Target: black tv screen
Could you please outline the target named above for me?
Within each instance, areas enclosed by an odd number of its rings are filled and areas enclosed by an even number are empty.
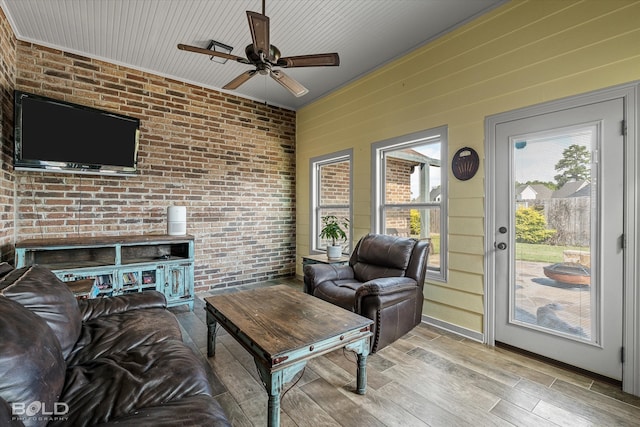
[[[139,119],[29,93],[19,91],[15,91],[14,110],[15,114],[14,127],[15,147],[14,168],[18,170],[48,170],[64,172],[110,174],[135,174],[137,169],[137,154],[140,123]]]

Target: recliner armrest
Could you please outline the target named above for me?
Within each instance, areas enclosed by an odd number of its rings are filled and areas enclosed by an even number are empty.
[[[364,283],[356,292],[356,297],[363,297],[369,295],[386,295],[407,290],[415,290],[417,283],[414,279],[407,277],[385,277],[383,278],[377,278]]]
[[[125,312],[131,310],[149,308],[166,308],[167,304],[165,296],[159,291],[147,291],[111,297],[88,299],[77,301],[81,312],[83,322],[105,315]]]
[[[416,293],[417,282],[413,279],[408,277],[386,277],[384,278],[379,278],[366,282],[356,291],[355,300],[355,308],[356,312],[360,312],[363,299],[369,297],[377,297],[380,301],[381,305],[393,304],[398,301],[406,299]]]
[[[313,289],[320,283],[330,280],[337,280],[354,279],[354,274],[353,269],[349,266],[341,265],[319,264],[311,264],[304,266],[304,272],[305,292],[309,294],[313,294]]]

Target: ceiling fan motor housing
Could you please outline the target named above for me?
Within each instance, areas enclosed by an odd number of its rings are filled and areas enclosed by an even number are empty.
[[[248,60],[255,65],[264,62],[261,58],[260,55],[255,52],[253,44],[248,44],[245,49],[245,53]],[[269,56],[268,58],[264,58],[269,62],[275,64],[281,56],[281,53],[278,48],[273,45],[270,45]]]

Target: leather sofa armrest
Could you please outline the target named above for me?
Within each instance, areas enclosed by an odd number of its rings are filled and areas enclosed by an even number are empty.
[[[130,310],[150,308],[166,308],[167,304],[165,296],[161,293],[157,291],[146,291],[138,293],[133,293],[119,296],[80,300],[78,303],[81,313],[83,322],[102,316],[125,312]]]
[[[342,265],[320,264],[309,264],[304,267],[304,282],[305,286],[304,291],[309,294],[313,294],[313,291],[317,285],[328,280],[337,280],[354,279],[354,274],[353,269],[349,266]]]

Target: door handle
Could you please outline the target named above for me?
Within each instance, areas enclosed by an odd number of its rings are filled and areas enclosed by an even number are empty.
[[[494,246],[496,249],[503,250],[507,249],[507,244],[503,242],[499,242],[501,243],[494,243]]]

